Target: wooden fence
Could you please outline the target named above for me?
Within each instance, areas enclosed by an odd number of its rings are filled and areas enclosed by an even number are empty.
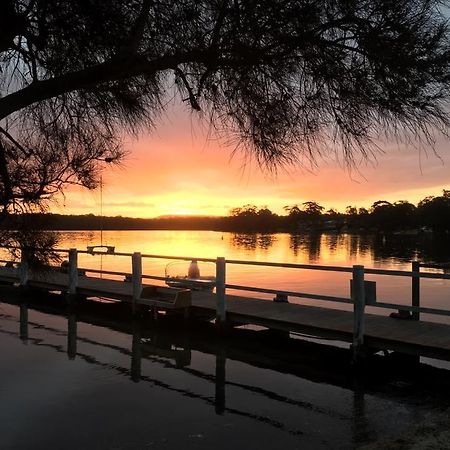
[[[214,263],[216,267],[216,278],[215,282],[216,296],[216,320],[220,323],[226,321],[227,301],[227,289],[232,290],[272,294],[279,298],[293,297],[340,303],[352,304],[354,313],[354,333],[353,344],[357,347],[362,344],[364,333],[364,315],[366,306],[395,310],[406,313],[410,313],[413,320],[420,320],[420,313],[450,316],[450,310],[422,306],[420,291],[421,279],[427,279],[450,280],[450,274],[440,273],[423,272],[420,268],[428,266],[416,261],[411,262],[411,271],[367,268],[361,265],[349,267],[271,262],[226,259],[222,257],[213,258],[202,258],[187,256],[175,256],[117,252],[104,252],[91,250],[80,250],[72,249],[56,249],[58,253],[68,255],[68,268],[69,278],[67,290],[70,294],[76,293],[80,270],[86,273],[127,277],[131,279],[133,298],[139,298],[142,288],[143,280],[152,280],[167,281],[171,278],[142,273],[142,262],[143,258],[156,259],[189,261],[196,260],[202,262]],[[271,289],[253,286],[227,284],[226,277],[228,265],[243,265],[336,272],[348,273],[350,277],[350,297],[345,297],[324,295],[312,293]],[[377,301],[376,296],[376,289],[375,282],[365,280],[365,275],[376,275],[402,277],[408,277],[411,281],[411,305],[406,305]],[[78,254],[101,255],[111,255],[130,258],[131,264],[131,272],[126,272],[94,269],[87,267],[79,267],[78,260]],[[27,252],[21,251],[21,261],[17,263],[17,269],[21,285],[27,285],[29,269],[27,259]],[[0,261],[7,263],[12,261],[4,260]]]

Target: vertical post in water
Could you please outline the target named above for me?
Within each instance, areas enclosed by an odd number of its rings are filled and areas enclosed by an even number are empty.
[[[20,286],[24,287],[28,284],[29,274],[28,252],[28,250],[23,248],[21,250],[21,261],[19,271],[19,280]]]
[[[412,307],[420,308],[420,261],[413,261],[412,264]],[[418,310],[412,312],[412,318],[415,320],[420,320],[420,311]]]
[[[76,247],[69,250],[69,282],[68,291],[69,295],[75,295],[77,290],[78,282],[78,256]]]
[[[226,318],[226,295],[225,291],[226,277],[226,262],[224,257],[217,257],[216,262],[216,322],[220,325],[224,325]]]
[[[354,307],[354,318],[353,341],[352,346],[354,363],[356,362],[360,356],[360,352],[364,342],[364,320],[365,298],[364,271],[364,266],[360,265],[353,265],[352,295],[352,299]]]
[[[142,257],[140,252],[134,252],[132,256],[132,305],[133,313],[137,312],[137,306],[142,290]]]

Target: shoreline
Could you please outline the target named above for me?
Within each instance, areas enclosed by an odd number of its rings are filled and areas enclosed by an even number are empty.
[[[407,429],[398,435],[391,438],[379,440],[373,443],[358,447],[358,450],[450,450],[450,409],[448,409],[437,416],[431,417],[419,424],[413,426]]]

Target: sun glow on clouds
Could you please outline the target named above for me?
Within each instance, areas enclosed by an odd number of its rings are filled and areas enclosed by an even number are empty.
[[[231,159],[232,149],[226,147],[216,140],[208,140],[206,132],[193,123],[189,115],[175,110],[170,119],[160,125],[153,135],[143,135],[136,141],[125,144],[130,153],[121,168],[104,169],[103,214],[137,217],[154,217],[162,215],[226,215],[231,208],[248,204],[267,206],[276,213],[283,213],[283,206],[315,200],[327,208],[334,207],[343,211],[347,205],[368,206],[377,200],[384,199],[390,201],[405,199],[415,203],[426,195],[439,195],[450,183],[450,156],[443,142],[437,149],[441,159],[429,152],[428,157],[411,149],[401,149],[385,146],[385,153],[379,155],[376,163],[361,166],[358,172],[349,173],[338,164],[331,161],[325,162],[314,172],[293,168],[286,171],[280,171],[276,177],[262,171],[253,164],[247,164],[242,154],[238,153]],[[100,192],[72,188],[66,194],[66,198],[53,205],[51,211],[67,214],[101,214]]]

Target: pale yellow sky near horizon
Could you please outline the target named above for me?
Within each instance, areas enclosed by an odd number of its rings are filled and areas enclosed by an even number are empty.
[[[322,161],[314,170],[291,167],[279,171],[276,176],[263,171],[253,162],[246,160],[242,152],[233,153],[233,149],[216,140],[208,138],[203,126],[187,112],[174,107],[161,119],[156,130],[151,133],[141,133],[138,139],[129,139],[125,144],[125,148],[129,153],[121,168],[105,168],[102,206],[100,200],[100,190],[90,191],[84,189],[72,188],[51,207],[51,211],[66,214],[90,214],[119,215],[133,217],[152,217],[175,214],[226,215],[231,208],[251,204],[268,207],[276,213],[283,213],[283,206],[314,200],[327,208],[334,207],[342,212],[348,204],[366,208],[378,200],[406,200],[416,203],[427,195],[440,195],[443,189],[450,187],[450,142],[441,140],[436,149],[439,155],[435,155],[431,149],[402,148],[396,145],[383,145],[383,152],[369,162],[363,160],[358,166],[358,170],[350,173],[337,162],[330,160]]]

